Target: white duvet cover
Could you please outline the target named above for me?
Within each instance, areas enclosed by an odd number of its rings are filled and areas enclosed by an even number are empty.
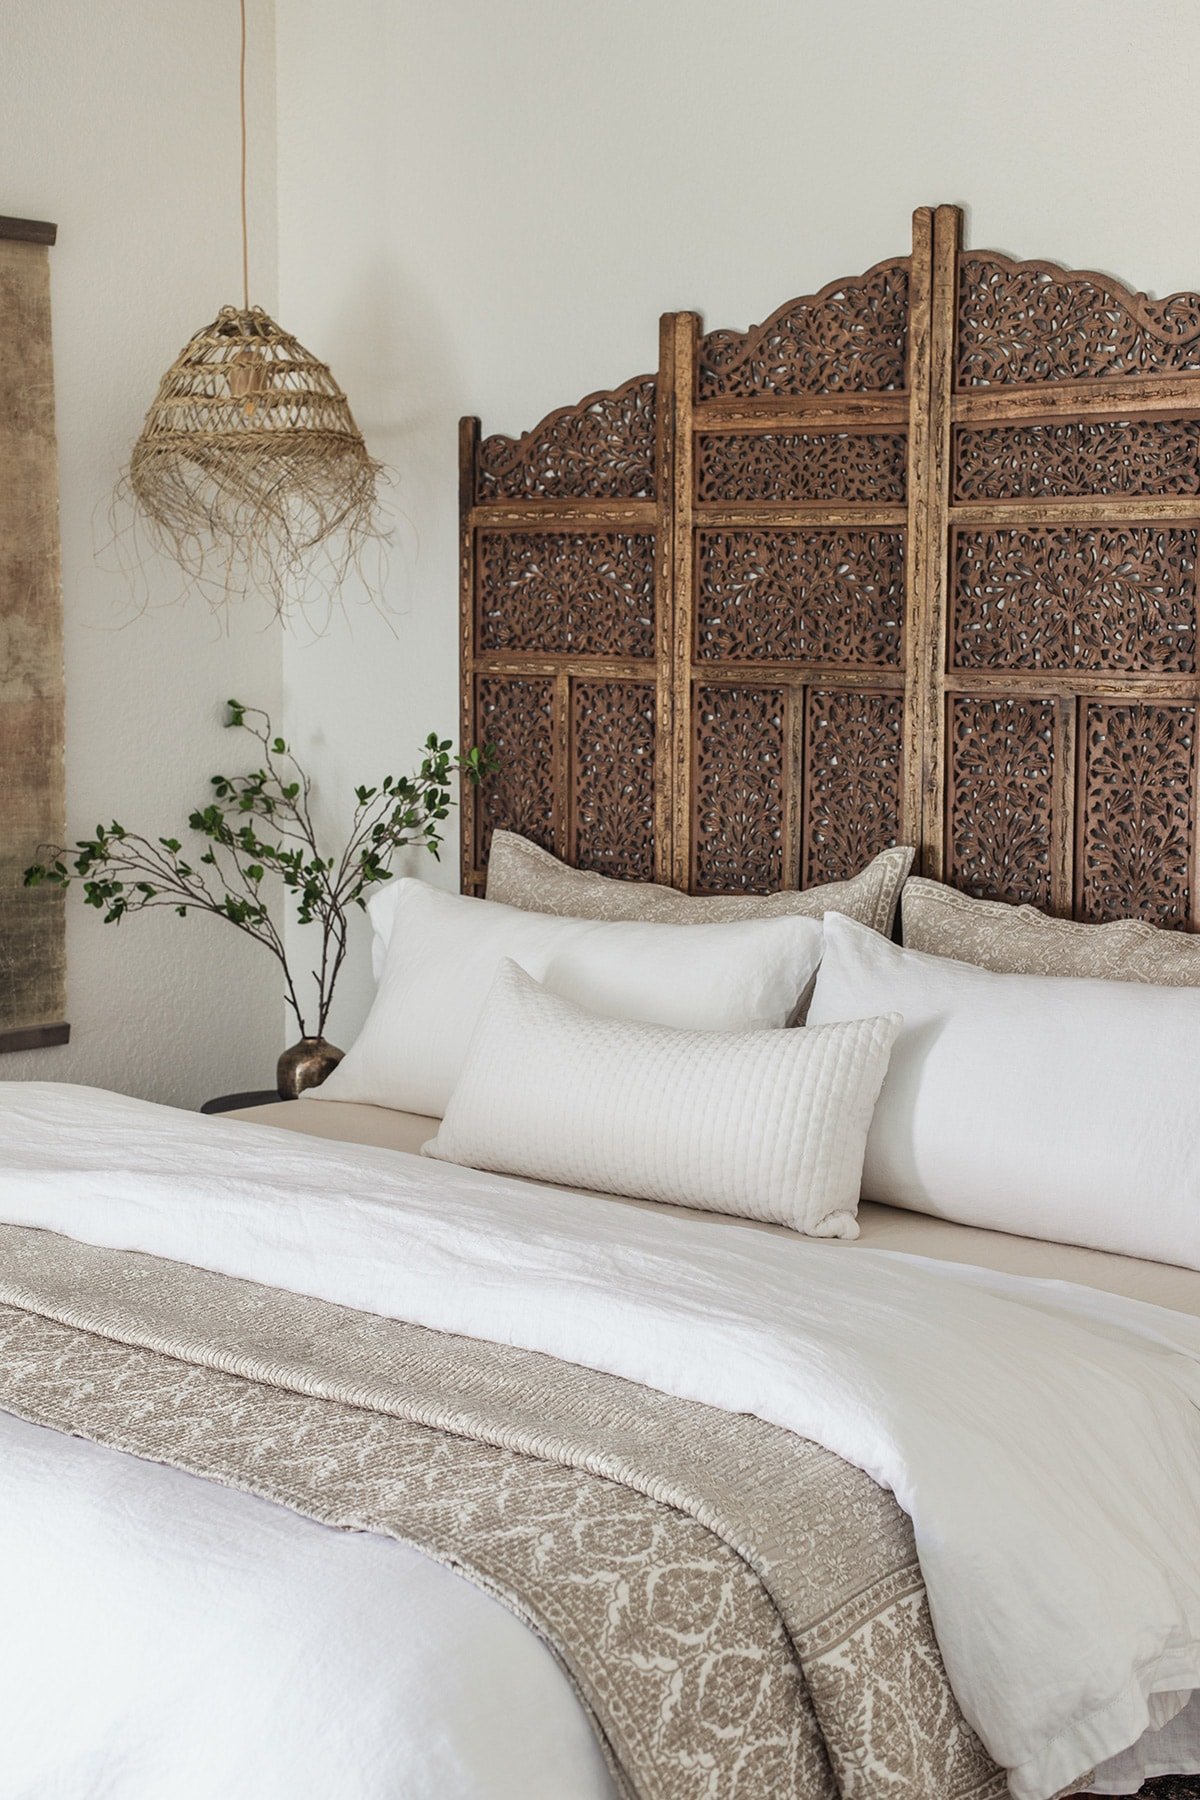
[[[262,1499],[0,1414],[0,1795],[5,1800],[486,1800],[612,1800],[613,1788],[594,1733],[546,1645],[498,1602],[423,1554],[385,1537],[335,1531]]]
[[[1200,1321],[1109,1294],[767,1232],[717,1216],[702,1218],[576,1195],[386,1152],[301,1140],[239,1122],[212,1121],[87,1090],[27,1084],[5,1089],[0,1104],[0,1222],[42,1226],[96,1244],[136,1249],[428,1325],[549,1352],[706,1403],[755,1414],[823,1444],[889,1487],[912,1517],[939,1642],[959,1702],[1022,1800],[1045,1798],[1175,1717],[1200,1683]]]

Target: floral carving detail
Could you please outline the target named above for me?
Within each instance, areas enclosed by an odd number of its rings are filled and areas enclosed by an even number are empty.
[[[1098,421],[980,428],[958,427],[955,434],[955,496],[959,501],[1075,497],[1098,495],[1162,496],[1200,494],[1200,420]]]
[[[897,667],[901,663],[904,601],[904,532],[900,529],[853,529],[818,527],[808,529],[706,530],[699,532],[696,611],[697,656],[710,660],[813,661],[852,667]]]
[[[476,791],[474,808],[477,868],[486,866],[493,829],[509,829],[551,851],[556,851],[553,716],[554,680],[479,677],[476,689],[476,741],[494,746],[498,757],[498,771]]]
[[[949,878],[956,886],[977,897],[1047,906],[1051,898],[1052,799],[1055,754],[1054,703],[1048,700],[958,698],[951,703],[949,752],[951,799],[949,822]]]
[[[654,538],[652,533],[577,531],[479,531],[477,549],[480,642],[484,652],[534,651],[651,658],[654,653]]]
[[[1080,917],[1097,922],[1137,917],[1158,925],[1184,925],[1188,917],[1192,852],[1196,704],[1093,704],[1087,707],[1085,719],[1085,793],[1081,838]]]
[[[736,396],[818,394],[832,392],[878,392],[904,388],[908,327],[908,263],[897,261],[878,265],[859,278],[831,283],[815,295],[790,301],[761,325],[744,332],[725,330],[709,333],[701,341],[698,374],[701,399]]]
[[[858,872],[874,855],[899,841],[903,702],[900,694],[868,693],[852,690],[811,690],[806,703],[805,810],[802,867],[804,886],[844,879]]]
[[[1200,294],[1180,292],[1158,303],[1091,272],[1070,272],[1046,262],[1016,262],[996,255],[963,257],[960,266],[956,384],[960,389],[982,386],[1200,370]]]
[[[1148,526],[1069,527],[962,531],[956,534],[953,657],[956,668],[1114,669],[1189,672],[1195,670],[1197,528]]]
[[[775,891],[783,883],[784,759],[783,690],[715,685],[696,691],[694,807],[695,813],[693,886],[700,893]]]
[[[573,862],[580,868],[627,880],[650,880],[654,877],[655,769],[655,691],[652,683],[629,683],[576,679],[572,685],[571,716],[573,785]]]
[[[593,394],[574,406],[555,411],[530,431],[517,438],[496,434],[481,441],[477,458],[476,499],[481,502],[542,498],[585,499],[652,499],[655,494],[655,445],[656,385],[654,376],[636,377],[615,390]]]
[[[834,431],[786,433],[705,433],[698,440],[697,495],[700,502],[840,501],[850,503],[903,503],[906,490],[907,439],[903,431],[877,432]]]
[[[1200,551],[1200,417],[1161,415],[1129,396],[1141,376],[1200,376],[1200,293],[1153,301],[1106,277],[987,254],[961,258],[953,383],[960,394],[993,389],[993,400],[955,403],[952,498],[984,524],[956,519],[949,538],[945,851],[948,876],[973,895],[1066,909],[1071,862],[1077,917],[1186,924],[1196,851],[1197,562]],[[896,839],[901,803],[908,546],[904,525],[865,525],[861,511],[905,506],[908,432],[896,419],[872,420],[846,396],[903,393],[908,345],[909,264],[896,260],[781,307],[762,326],[704,336],[696,376],[696,519],[692,596],[669,595],[693,614],[692,770],[683,783],[695,891],[747,895],[839,879]],[[476,586],[468,652],[494,669],[556,667],[560,676],[477,680],[476,738],[501,743],[502,770],[474,804],[476,869],[501,822],[588,869],[642,881],[653,879],[657,788],[671,773],[656,760],[655,683],[688,684],[656,626],[655,532],[647,521],[607,516],[655,495],[655,379],[643,377],[554,413],[521,439],[487,438],[477,453],[475,496],[504,523],[476,524]],[[1104,499],[1126,522],[1016,524],[1045,501]],[[1048,385],[1025,419],[972,419],[971,411],[1013,412],[1006,399],[1031,382]],[[795,400],[824,394],[845,424],[800,423]],[[1059,385],[1109,378],[1103,416]],[[571,524],[535,504],[556,497],[583,503]],[[758,526],[711,525],[737,508],[762,507]],[[838,669],[875,691],[840,689]],[[817,524],[841,506],[852,524]]]

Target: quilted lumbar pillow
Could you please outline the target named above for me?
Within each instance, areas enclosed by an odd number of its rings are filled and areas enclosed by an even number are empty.
[[[492,837],[487,876],[487,898],[542,913],[615,920],[654,920],[680,923],[795,915],[819,917],[827,910],[837,911],[890,935],[897,901],[915,854],[909,846],[883,850],[862,871],[847,880],[768,894],[696,896],[656,884],[625,881],[570,867],[540,847],[509,831],[497,830]]]
[[[916,877],[905,882],[902,900],[903,944],[917,951],[950,957],[999,972],[1120,980],[1168,986],[1200,986],[1200,937],[1134,920],[1089,925],[1050,917],[1033,907],[972,898],[932,880]]]
[[[309,1091],[323,1099],[358,1101],[440,1117],[444,1112],[499,965],[507,956],[556,993],[600,1013],[639,1021],[722,1031],[782,1027],[794,1020],[820,959],[823,936],[820,919],[792,917],[686,927],[662,923],[605,922],[544,915],[434,889],[413,878],[391,882],[369,902],[371,921],[388,944],[376,997],[358,1040],[320,1088]]]
[[[844,918],[826,916],[825,951],[808,1018],[821,1024],[897,1011],[904,1019],[871,1128],[863,1176],[863,1198],[990,1229],[1200,1268],[1200,1112],[1196,1049],[1200,1044],[1200,991],[1124,982],[1000,973],[898,947]]]
[[[502,962],[443,1122],[424,1154],[484,1169],[769,1221],[815,1236],[854,1238],[866,1132],[900,1022],[896,1016],[787,1031],[711,1032],[638,1024],[600,1016],[550,993],[511,961]]]

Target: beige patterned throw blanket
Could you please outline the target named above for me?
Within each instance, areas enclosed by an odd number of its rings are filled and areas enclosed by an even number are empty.
[[[1002,1795],[1006,1782],[960,1716],[934,1640],[909,1522],[891,1497],[848,1463],[780,1429],[539,1355],[397,1322],[144,1255],[93,1248],[45,1231],[0,1226],[0,1409],[257,1494],[329,1524],[393,1535],[457,1570],[503,1602],[546,1640],[571,1678],[624,1793],[653,1800],[825,1800],[826,1796],[943,1800]]]

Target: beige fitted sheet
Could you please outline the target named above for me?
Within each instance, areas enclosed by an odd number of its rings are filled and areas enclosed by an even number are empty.
[[[937,1260],[971,1264],[998,1271],[1073,1282],[1181,1311],[1200,1318],[1200,1271],[962,1225],[865,1201],[859,1208],[860,1246],[921,1255]],[[416,1153],[437,1132],[438,1119],[362,1104],[301,1098],[223,1115],[330,1139]],[[783,1231],[785,1226],[757,1225],[756,1230]],[[625,1200],[619,1204],[652,1205],[656,1202]]]

